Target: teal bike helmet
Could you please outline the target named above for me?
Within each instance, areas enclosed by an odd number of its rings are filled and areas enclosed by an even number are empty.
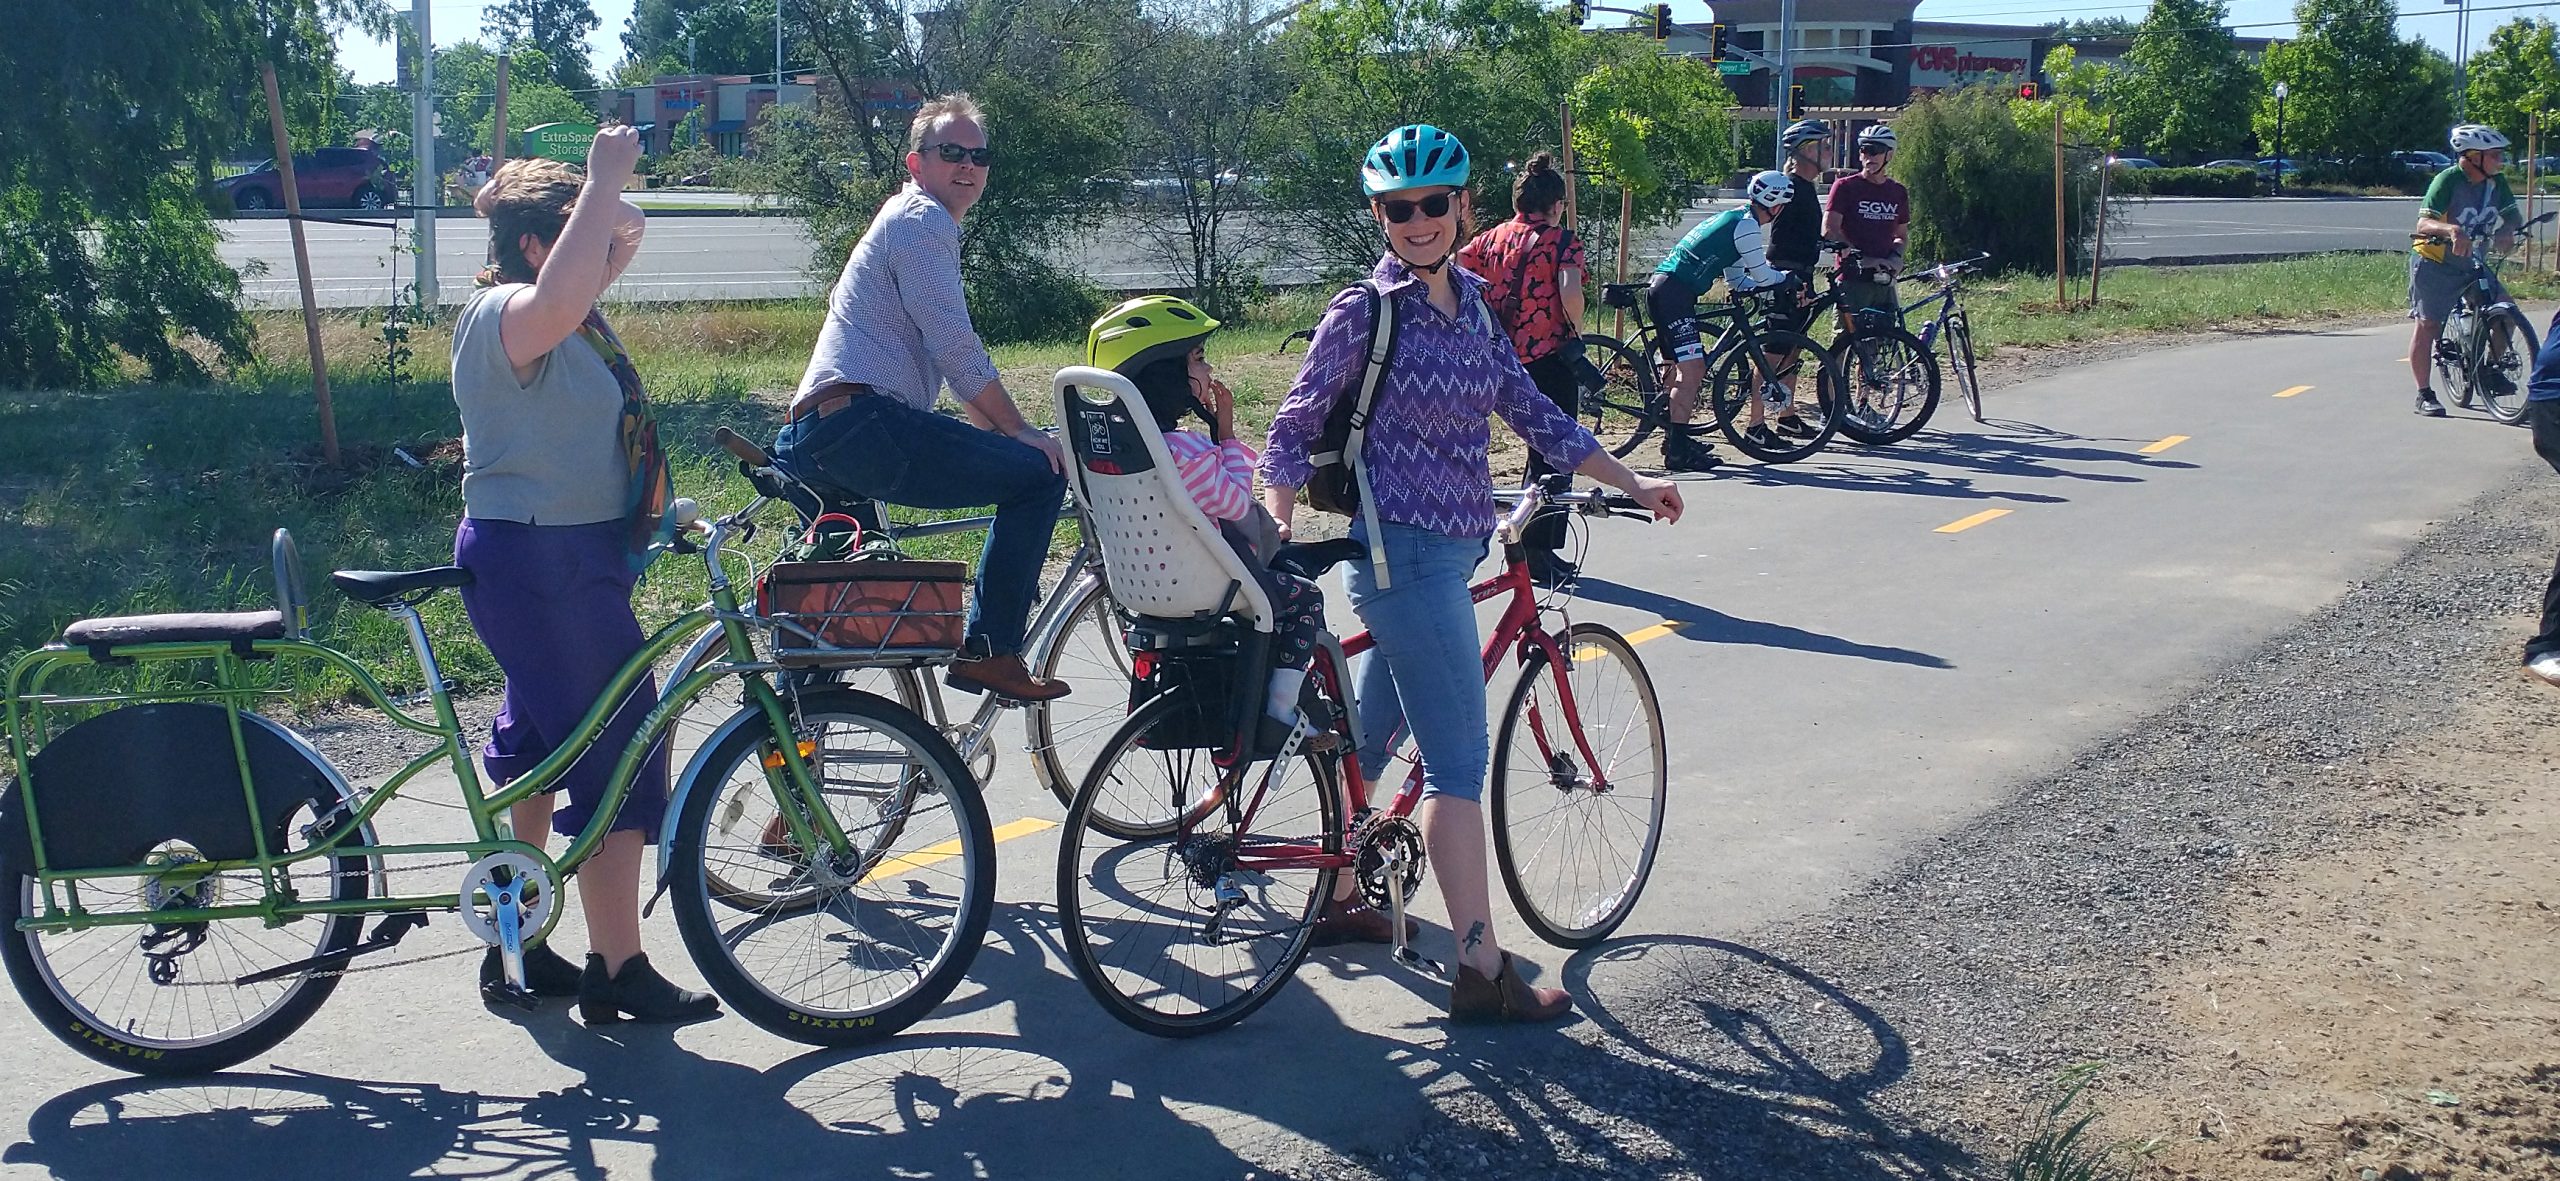
[[[1364,158],[1361,176],[1364,195],[1373,198],[1392,191],[1436,186],[1465,187],[1471,174],[1471,160],[1465,147],[1454,135],[1426,123],[1398,127],[1377,141]]]

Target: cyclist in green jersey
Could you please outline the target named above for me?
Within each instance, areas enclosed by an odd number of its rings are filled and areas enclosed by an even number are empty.
[[[1646,306],[1673,367],[1668,413],[1672,424],[1663,442],[1665,469],[1675,472],[1707,471],[1722,463],[1691,422],[1705,369],[1705,355],[1696,317],[1697,300],[1721,277],[1734,291],[1753,291],[1786,285],[1791,277],[1768,265],[1762,233],[1794,193],[1786,175],[1773,170],[1757,173],[1746,188],[1746,205],[1711,218],[1688,233],[1660,264],[1649,281]]]
[[[2496,250],[2508,250],[2522,220],[2516,200],[2502,172],[2509,139],[2492,127],[2466,123],[2451,130],[2450,145],[2459,158],[2456,165],[2439,173],[2427,190],[2414,231],[2409,283],[2410,315],[2416,322],[2408,358],[2417,386],[2415,413],[2440,418],[2445,412],[2429,383],[2436,346],[2446,318],[2469,285],[2473,274],[2470,257],[2483,237],[2494,235]]]

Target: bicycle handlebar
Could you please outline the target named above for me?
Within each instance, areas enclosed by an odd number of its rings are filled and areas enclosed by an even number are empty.
[[[1931,282],[1942,282],[1957,276],[1977,271],[1991,256],[1987,251],[1965,260],[1941,263],[1933,267],[1904,274],[1899,281],[1904,282],[1926,281]]]

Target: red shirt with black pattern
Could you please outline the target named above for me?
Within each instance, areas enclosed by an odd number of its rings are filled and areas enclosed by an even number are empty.
[[[1517,357],[1524,365],[1556,352],[1574,333],[1564,314],[1559,274],[1564,268],[1585,269],[1584,248],[1576,235],[1542,217],[1523,213],[1479,234],[1457,252],[1457,262],[1485,282],[1484,298],[1510,334]]]

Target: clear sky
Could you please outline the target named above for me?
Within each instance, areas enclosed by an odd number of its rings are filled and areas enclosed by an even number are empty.
[[[2147,0],[2119,4],[2101,0],[2073,4],[2057,0],[1924,0],[1918,11],[1922,19],[2037,24],[2058,19],[2120,15],[2137,20],[2147,9]],[[632,0],[590,0],[602,22],[590,38],[591,66],[600,77],[608,72],[621,56],[620,35],[632,8]],[[437,45],[448,45],[480,36],[482,0],[429,0],[431,26]],[[2455,8],[2447,4],[2402,0],[2402,27],[2451,54],[2455,39]],[[2229,0],[2233,22],[2248,36],[2290,36],[2292,0]],[[363,83],[389,82],[394,78],[394,59],[389,45],[350,34],[340,44],[342,63]],[[2504,10],[2473,12],[2470,37],[2476,51],[2494,26],[2537,9],[2549,14],[2557,5],[2518,6],[2517,0],[2478,0],[2476,8]],[[1674,19],[1684,22],[1708,20],[1710,5],[1704,0],[1673,0]],[[404,0],[392,1],[404,13],[409,6]],[[1636,8],[1638,3],[1628,2],[1610,6]]]

